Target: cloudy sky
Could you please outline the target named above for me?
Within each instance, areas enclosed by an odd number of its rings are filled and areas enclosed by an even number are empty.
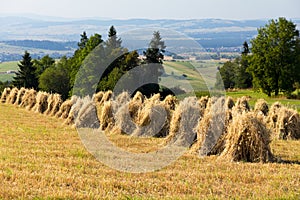
[[[31,14],[69,18],[88,18],[92,17],[101,18],[112,18],[119,19],[138,18],[161,19],[194,19],[211,18],[234,19],[264,19],[277,18],[281,16],[285,17],[289,19],[294,18],[300,18],[300,0],[1,0],[0,11],[0,15],[14,14]]]

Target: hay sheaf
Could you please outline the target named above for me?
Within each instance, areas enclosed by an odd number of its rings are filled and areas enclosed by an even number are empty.
[[[176,107],[176,106],[178,103],[178,101],[176,97],[172,95],[168,95],[167,98],[166,96],[163,102],[166,108],[170,109],[168,110],[172,110],[174,111]]]
[[[15,105],[20,105],[22,101],[22,99],[26,92],[26,89],[23,87],[21,88],[20,89],[18,92],[16,100],[14,104]]]
[[[102,91],[99,92],[93,95],[92,99],[96,104],[100,103],[104,95],[104,92]]]
[[[208,96],[202,96],[199,100],[198,102],[201,109],[205,109],[207,106],[210,99]]]
[[[72,125],[75,124],[75,121],[78,116],[78,114],[84,103],[85,102],[90,102],[91,100],[89,96],[86,96],[86,97],[82,99],[83,98],[78,97],[74,102],[68,114],[68,116],[65,121],[64,124],[68,125]]]
[[[137,126],[136,130],[131,134],[134,136],[143,136],[150,137],[148,136],[159,137],[164,137],[168,134],[169,130],[169,126],[171,118],[171,110],[169,109],[169,105],[164,102],[160,102],[160,94],[155,94],[150,98],[145,100],[143,106],[138,110],[138,114],[136,122],[137,122]]]
[[[32,109],[34,112],[43,114],[47,109],[48,107],[48,99],[49,95],[48,93],[39,91],[36,96],[36,103],[34,107]]]
[[[294,110],[286,108],[287,107],[283,107],[279,110],[278,114],[277,123],[276,121],[275,130],[276,138],[285,140],[289,139],[292,140],[296,140],[300,139],[300,116],[298,112]]]
[[[9,96],[11,89],[9,88],[5,88],[3,92],[2,91],[1,99],[1,103],[5,103],[8,96]]]
[[[12,88],[9,94],[6,99],[6,103],[9,104],[14,104],[17,98],[18,92],[19,91],[18,88],[14,87],[16,88]]]
[[[159,102],[161,103],[155,104],[145,105],[141,111],[139,113],[140,120],[138,121],[138,125],[136,129],[132,134],[133,136],[160,137],[164,137],[168,135],[169,131],[171,116],[171,111],[163,102]]]
[[[81,100],[78,100],[76,101],[80,103],[75,103],[73,107],[71,108],[75,108],[71,111],[73,112],[73,116],[75,119],[74,121],[77,128],[89,128],[98,129],[100,126],[100,122],[97,116],[97,113],[95,103],[91,98],[87,97],[85,97],[85,98]]]
[[[113,129],[112,132],[118,134],[125,134],[130,135],[137,129],[136,124],[131,116],[131,114],[129,110],[130,103],[133,103],[131,102],[121,105],[121,106],[115,114],[115,124]]]
[[[61,105],[63,102],[61,98],[61,95],[59,94],[51,94],[48,98],[47,103],[48,101],[48,106],[46,111],[45,112],[46,115],[54,116],[59,110]]]
[[[268,117],[267,115],[265,122],[266,120],[267,127],[274,130],[276,129],[276,124],[278,120],[278,116],[279,112],[283,106],[282,105],[282,104],[278,102],[274,102],[276,103],[272,104],[269,110]]]
[[[254,111],[255,113],[263,116],[267,116],[269,111],[269,107],[267,102],[263,99],[259,99],[255,104]]]
[[[233,106],[232,110],[234,114],[242,114],[246,113],[250,111],[250,106],[248,100],[249,102],[249,97],[244,96],[240,98],[239,98],[236,103],[234,107]]]
[[[111,100],[107,101],[104,101],[104,103],[101,109],[101,112],[99,117],[100,123],[100,129],[103,130],[110,129],[112,128],[114,124],[113,111],[113,104]]]
[[[104,93],[102,98],[99,104],[102,105],[106,102],[110,100],[111,99],[113,95],[112,91],[108,90],[110,91],[107,91]]]
[[[141,108],[143,107],[145,98],[143,94],[142,93],[138,91],[130,101],[128,107],[128,109],[130,116],[135,123],[138,123],[138,115],[140,111]]]
[[[66,119],[68,116],[73,104],[77,101],[78,97],[76,96],[72,96],[71,99],[64,101],[61,106],[59,110],[56,114],[55,116],[58,118]]]
[[[22,96],[22,101],[20,105],[20,107],[23,107],[27,109],[27,110],[31,110],[34,106],[36,103],[36,96],[37,92],[33,89],[29,89],[31,90],[26,90],[26,91],[23,97]]]
[[[202,111],[201,110],[197,99],[193,97],[189,97],[179,102],[179,105],[178,105],[173,113],[170,124],[170,132],[165,141],[166,144],[173,144],[184,147],[190,147],[193,142],[195,141],[196,137],[196,129],[195,129],[197,125],[199,120],[201,120]]]
[[[229,125],[228,132],[226,139],[226,145],[224,150],[220,156],[221,159],[225,159],[231,161],[259,162],[271,162],[274,158],[271,152],[269,144],[270,144],[270,130],[268,130],[263,122],[256,118],[255,113],[250,112],[246,113],[234,118],[232,123]]]
[[[226,141],[225,138],[228,132],[227,127],[231,123],[232,119],[232,110],[231,112],[232,104],[232,99],[230,98],[225,99],[224,97],[219,98],[213,97],[210,101],[212,102],[208,108],[204,111],[202,119],[199,122],[196,129],[197,131],[197,139],[195,143],[191,148],[191,152],[195,152],[202,156],[213,155],[219,155],[225,148]]]

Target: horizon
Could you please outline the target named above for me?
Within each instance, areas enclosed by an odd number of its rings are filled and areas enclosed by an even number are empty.
[[[241,19],[221,18],[215,18],[211,17],[203,18],[178,18],[180,19],[172,18],[154,18],[156,19],[138,17],[134,18],[109,18],[96,16],[92,17],[78,17],[80,18],[72,17],[65,17],[46,15],[42,15],[31,13],[18,13],[20,14],[14,13],[5,13],[7,14],[0,13],[0,18],[13,17],[27,18],[28,19],[46,21],[58,21],[65,22],[78,21],[89,20],[104,21],[117,20],[121,21],[136,20],[147,20],[151,21],[168,20],[180,21],[199,20],[222,20],[227,21],[225,20],[232,21],[268,21],[273,19],[277,19],[281,17],[283,17],[287,19],[288,20],[300,20],[300,17],[290,18],[289,18],[285,16],[279,16],[276,18],[255,18]]]
[[[76,0],[62,0],[58,5],[49,0],[40,1],[30,0],[13,0],[2,2],[0,9],[0,16],[11,16],[26,15],[59,18],[67,20],[86,19],[120,20],[137,19],[146,19],[155,20],[159,19],[178,20],[201,19],[218,19],[235,20],[239,21],[244,20],[261,20],[272,19],[280,17],[284,17],[288,19],[300,19],[300,14],[299,10],[300,4],[299,0],[288,0],[276,2],[269,0],[262,1],[256,0],[249,2],[245,2],[241,0],[230,0],[226,1],[214,0],[208,1],[190,0],[182,2],[178,0],[168,1],[158,1],[160,0],[144,1],[141,5],[141,1],[133,0],[129,2],[125,2],[121,0],[109,1],[102,2],[97,0],[90,0],[83,2]]]

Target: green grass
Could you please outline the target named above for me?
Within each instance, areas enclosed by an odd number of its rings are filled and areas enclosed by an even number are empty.
[[[0,63],[0,80],[1,82],[10,81],[13,79],[14,75],[15,74],[6,74],[6,72],[10,70],[17,71],[18,69],[18,61],[13,61],[11,62],[6,62]],[[4,74],[1,73],[4,72]]]
[[[239,91],[226,92],[226,95],[229,96],[233,97],[235,99],[240,98],[238,97],[246,96],[250,97],[250,101],[249,102],[251,107],[254,107],[255,103],[258,99],[265,99],[270,105],[276,102],[278,102],[282,103],[282,104],[297,110],[299,113],[300,111],[300,100],[290,99],[288,99],[284,97],[276,97],[278,98],[273,97],[269,97],[265,94],[251,90],[237,90]]]
[[[5,72],[9,70],[18,70],[18,61],[13,61],[9,62],[4,62],[0,63],[0,72]]]
[[[61,120],[32,112],[8,104],[0,104],[0,199],[298,199],[300,195],[299,189],[300,183],[300,164],[286,164],[270,163],[266,164],[256,163],[236,163],[221,161],[214,156],[201,158],[195,155],[186,154],[169,166],[155,172],[134,174],[117,171],[106,166],[96,160],[84,147],[75,129],[63,125]],[[147,152],[152,144],[154,147],[164,139],[157,138],[146,141],[138,142],[139,138],[134,138],[123,135],[110,135],[111,140],[121,148],[131,151]],[[281,156],[284,160],[295,161],[300,161],[300,141],[273,141],[271,147],[276,156]]]
[[[217,62],[213,61],[190,62],[176,61],[178,62],[169,62],[165,61],[164,63],[164,67],[166,74],[173,78],[172,79],[174,86],[183,85],[187,83],[190,84],[195,92],[202,91],[208,91],[207,87],[213,87],[215,83],[216,79],[217,66],[221,65]],[[184,73],[188,77],[184,78],[182,77]]]

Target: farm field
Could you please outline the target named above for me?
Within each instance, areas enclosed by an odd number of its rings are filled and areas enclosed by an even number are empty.
[[[176,78],[177,77],[175,85],[178,82],[183,82],[182,80],[183,74],[187,77],[183,80],[187,82],[193,87],[194,91],[207,91],[209,87],[213,87],[215,83],[216,79],[217,67],[221,66],[220,61],[210,60],[206,60],[208,61],[193,62],[187,61],[186,62],[182,61],[173,62],[165,61],[164,63],[164,67],[166,74],[171,75]]]
[[[265,164],[259,163],[227,162],[219,160],[215,156],[200,158],[196,155],[186,154],[169,166],[155,172],[134,174],[115,171],[97,161],[91,154],[87,152],[80,140],[76,130],[68,126],[63,125],[60,119],[50,117],[7,104],[0,104],[0,198],[7,199],[123,199],[245,199],[273,199],[277,198],[290,199],[300,199],[300,167],[299,163],[300,157],[300,141],[272,141],[271,148],[274,154],[291,163],[289,164],[269,163]],[[138,143],[138,139],[120,135],[110,135],[111,139],[120,147],[132,151],[148,151],[151,146],[160,145],[162,139],[143,139]]]
[[[265,99],[268,103],[270,105],[276,102],[279,102],[291,108],[296,109],[299,113],[300,111],[300,100],[294,99],[288,99],[284,97],[280,97],[276,98],[272,97],[269,97],[265,94],[253,91],[254,90],[240,90],[236,91],[230,92],[226,92],[226,95],[229,96],[233,97],[235,99],[239,98],[243,96],[248,96],[249,98],[249,103],[251,107],[254,107],[255,102],[259,99]]]
[[[17,71],[18,69],[18,61],[13,61],[11,62],[6,62],[0,63],[0,81],[3,82],[7,81],[11,81],[13,77],[16,74],[6,74],[7,71],[12,70]]]

